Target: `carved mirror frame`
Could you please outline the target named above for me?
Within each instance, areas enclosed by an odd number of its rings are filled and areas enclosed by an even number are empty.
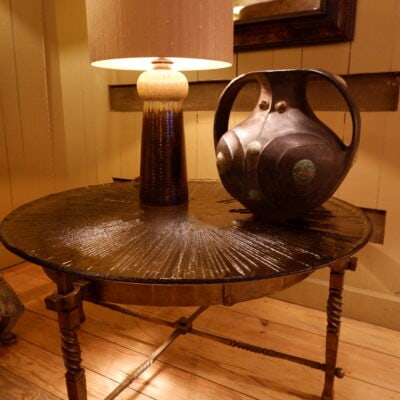
[[[316,13],[294,16],[282,16],[282,18],[266,19],[254,21],[235,21],[234,30],[234,49],[236,52],[278,47],[301,46],[306,45],[337,42],[348,41],[352,40],[354,36],[354,31],[356,7],[356,0],[321,0],[321,9]]]

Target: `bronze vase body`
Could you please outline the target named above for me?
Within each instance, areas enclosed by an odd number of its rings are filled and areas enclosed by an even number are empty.
[[[216,111],[214,125],[214,137],[218,170],[222,183],[227,191],[253,213],[263,219],[277,221],[300,217],[332,196],[348,172],[353,162],[358,147],[360,134],[360,118],[358,109],[349,96],[346,84],[342,79],[323,70],[277,70],[252,72],[240,76],[230,82],[222,94]],[[309,79],[316,76],[325,79],[334,85],[346,101],[352,120],[353,129],[351,142],[348,146],[327,126],[317,118],[307,100],[306,92]],[[260,87],[260,96],[257,105],[248,118],[228,131],[229,118],[234,101],[242,88],[251,81],[256,81]]]

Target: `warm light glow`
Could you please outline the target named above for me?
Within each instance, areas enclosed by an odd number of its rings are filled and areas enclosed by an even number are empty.
[[[91,65],[109,69],[135,70],[144,71],[140,76],[137,83],[137,91],[144,103],[143,113],[139,200],[142,205],[158,207],[182,205],[188,203],[188,192],[182,104],[188,92],[188,83],[186,78],[180,71],[217,69],[231,66],[233,58],[233,33],[232,0],[86,0],[89,56]]]
[[[152,61],[158,59],[158,57],[136,57],[134,58],[124,58],[100,60],[92,62],[91,65],[97,67],[124,70],[135,70],[144,71],[152,68]],[[180,71],[201,70],[216,69],[225,68],[230,66],[232,64],[224,61],[190,58],[185,58],[171,57],[167,59],[173,63],[173,68]]]
[[[235,16],[239,15],[240,11],[245,7],[242,5],[241,6],[237,6],[233,7],[233,12],[234,16]]]
[[[166,58],[174,63],[174,68],[178,70],[195,70],[216,69],[229,67],[233,59],[233,35],[232,0],[86,0],[87,12],[88,38],[90,63],[94,66],[113,69],[136,70],[148,70],[151,66],[151,61],[160,58]]]

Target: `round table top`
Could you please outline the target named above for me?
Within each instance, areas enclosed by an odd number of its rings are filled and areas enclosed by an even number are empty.
[[[134,182],[114,183],[80,188],[50,195],[24,205],[10,213],[3,221],[0,228],[0,238],[8,249],[24,258],[48,269],[70,273],[81,277],[146,284],[193,284],[238,282],[265,279],[309,272],[349,257],[365,245],[369,239],[371,228],[368,219],[361,210],[343,201],[333,198],[301,219],[273,224],[257,220],[226,193],[220,183],[212,181],[194,181],[189,184],[189,205],[164,208],[140,207],[138,200],[138,184]]]

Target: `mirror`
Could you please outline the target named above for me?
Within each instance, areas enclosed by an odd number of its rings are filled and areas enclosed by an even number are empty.
[[[267,1],[247,0],[236,0],[235,3],[245,5],[235,14],[234,29],[234,48],[235,52],[277,47],[299,46],[352,40],[354,35],[356,0],[271,0]]]

